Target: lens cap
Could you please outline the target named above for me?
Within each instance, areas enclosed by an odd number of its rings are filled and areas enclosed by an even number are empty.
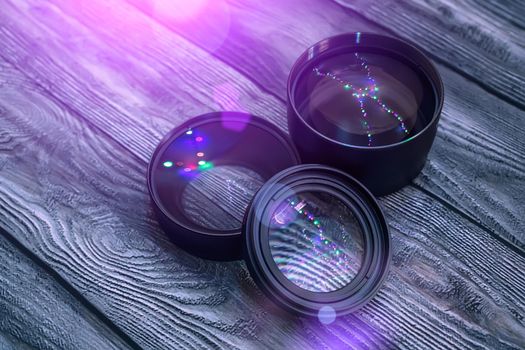
[[[390,239],[387,225],[381,210],[373,195],[358,181],[342,171],[324,165],[300,165],[282,171],[265,183],[255,196],[247,211],[243,226],[244,251],[246,263],[253,278],[266,295],[276,303],[287,310],[303,316],[322,316],[323,314],[344,315],[362,306],[375,295],[385,276],[390,260]]]
[[[193,254],[208,259],[228,261],[241,259],[242,253],[241,222],[245,209],[252,198],[248,198],[245,203],[239,200],[240,193],[230,193],[232,206],[242,211],[236,228],[223,224],[228,220],[227,213],[213,215],[209,214],[209,208],[191,208],[196,215],[192,215],[184,198],[189,186],[201,191],[205,181],[210,188],[221,189],[222,184],[209,175],[220,169],[231,167],[238,167],[239,177],[248,172],[255,173],[261,185],[267,180],[280,171],[300,163],[299,157],[291,141],[287,135],[270,122],[249,114],[234,112],[218,112],[198,116],[173,129],[160,143],[153,155],[148,170],[148,187],[160,224],[174,243]],[[209,206],[217,205],[217,201],[226,202],[224,191],[213,197],[209,192],[202,195],[215,199],[207,202]],[[237,189],[247,187],[240,184]]]

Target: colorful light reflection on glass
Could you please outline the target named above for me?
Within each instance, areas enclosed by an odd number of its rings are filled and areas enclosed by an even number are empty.
[[[277,266],[287,279],[303,289],[316,292],[330,292],[343,288],[356,276],[361,266],[363,254],[364,238],[361,228],[351,209],[337,198],[323,192],[306,192],[289,198],[275,209],[270,227],[269,236],[270,251]]]
[[[365,59],[356,52],[355,57],[366,74],[368,81],[368,86],[364,87],[358,87],[340,78],[336,75],[330,72],[324,72],[316,67],[313,70],[316,75],[322,77],[337,81],[342,86],[344,90],[350,92],[359,105],[359,108],[362,115],[362,124],[366,131],[368,142],[368,146],[372,146],[373,140],[373,136],[368,119],[368,114],[365,105],[365,101],[372,101],[382,109],[382,110],[396,118],[401,128],[405,134],[408,134],[409,132],[405,124],[404,118],[396,111],[391,108],[383,101],[378,93],[380,89],[377,84]],[[357,37],[359,40],[359,35]]]
[[[178,169],[177,172],[180,176],[189,177],[187,176],[193,177],[199,172],[209,170],[214,168],[214,163],[208,160],[202,159],[205,155],[204,151],[209,145],[205,142],[206,138],[205,135],[202,135],[202,130],[189,129],[184,132],[183,136],[179,139],[179,143],[176,147],[178,156],[173,156],[181,159],[175,162],[170,160],[165,161],[162,166],[166,168],[171,168],[176,165]],[[188,151],[179,152],[184,149]]]

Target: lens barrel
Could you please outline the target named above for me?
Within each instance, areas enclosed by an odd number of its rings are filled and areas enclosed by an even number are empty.
[[[332,37],[319,42],[304,52],[296,62],[291,71],[288,82],[288,118],[289,132],[304,163],[318,163],[333,166],[343,170],[355,177],[376,195],[380,196],[391,193],[406,185],[419,174],[424,165],[435,136],[444,98],[444,88],[438,71],[427,57],[416,47],[404,41],[382,35],[362,33],[352,33]]]

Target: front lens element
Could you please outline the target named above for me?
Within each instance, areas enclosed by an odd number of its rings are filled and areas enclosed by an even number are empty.
[[[380,207],[370,192],[348,174],[330,167],[314,164],[304,164],[281,171],[263,185],[250,204],[243,223],[245,261],[253,279],[268,297],[287,310],[300,315],[319,317],[323,323],[330,323],[337,317],[356,310],[372,298],[383,281],[390,259],[390,240],[386,223]]]
[[[341,289],[350,283],[360,270],[363,258],[364,236],[362,229],[352,210],[338,198],[331,194],[324,192],[302,192],[288,198],[279,205],[273,213],[270,225],[269,238],[270,250],[275,263],[286,278],[302,289],[314,292],[330,292]]]
[[[364,49],[317,58],[303,73],[298,81],[296,98],[298,111],[305,121],[322,134],[336,141],[359,146],[380,146],[398,143],[415,135],[427,125],[435,107],[434,90],[426,75],[418,67],[402,57],[385,52],[368,52]]]

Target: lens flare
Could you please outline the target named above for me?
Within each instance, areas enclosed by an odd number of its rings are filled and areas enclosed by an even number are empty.
[[[161,14],[169,18],[182,21],[191,19],[200,14],[205,8],[209,1],[207,0],[190,0],[192,1],[184,0],[153,0],[153,6],[156,13]]]
[[[152,0],[152,4],[151,9],[155,18],[165,25],[171,28],[175,28],[184,36],[189,36],[197,39],[207,53],[213,52],[220,48],[228,37],[231,25],[231,13],[230,6],[226,0]]]
[[[334,322],[336,318],[336,313],[333,307],[329,306],[324,306],[319,310],[318,314],[318,318],[321,323],[326,325],[330,324]]]

